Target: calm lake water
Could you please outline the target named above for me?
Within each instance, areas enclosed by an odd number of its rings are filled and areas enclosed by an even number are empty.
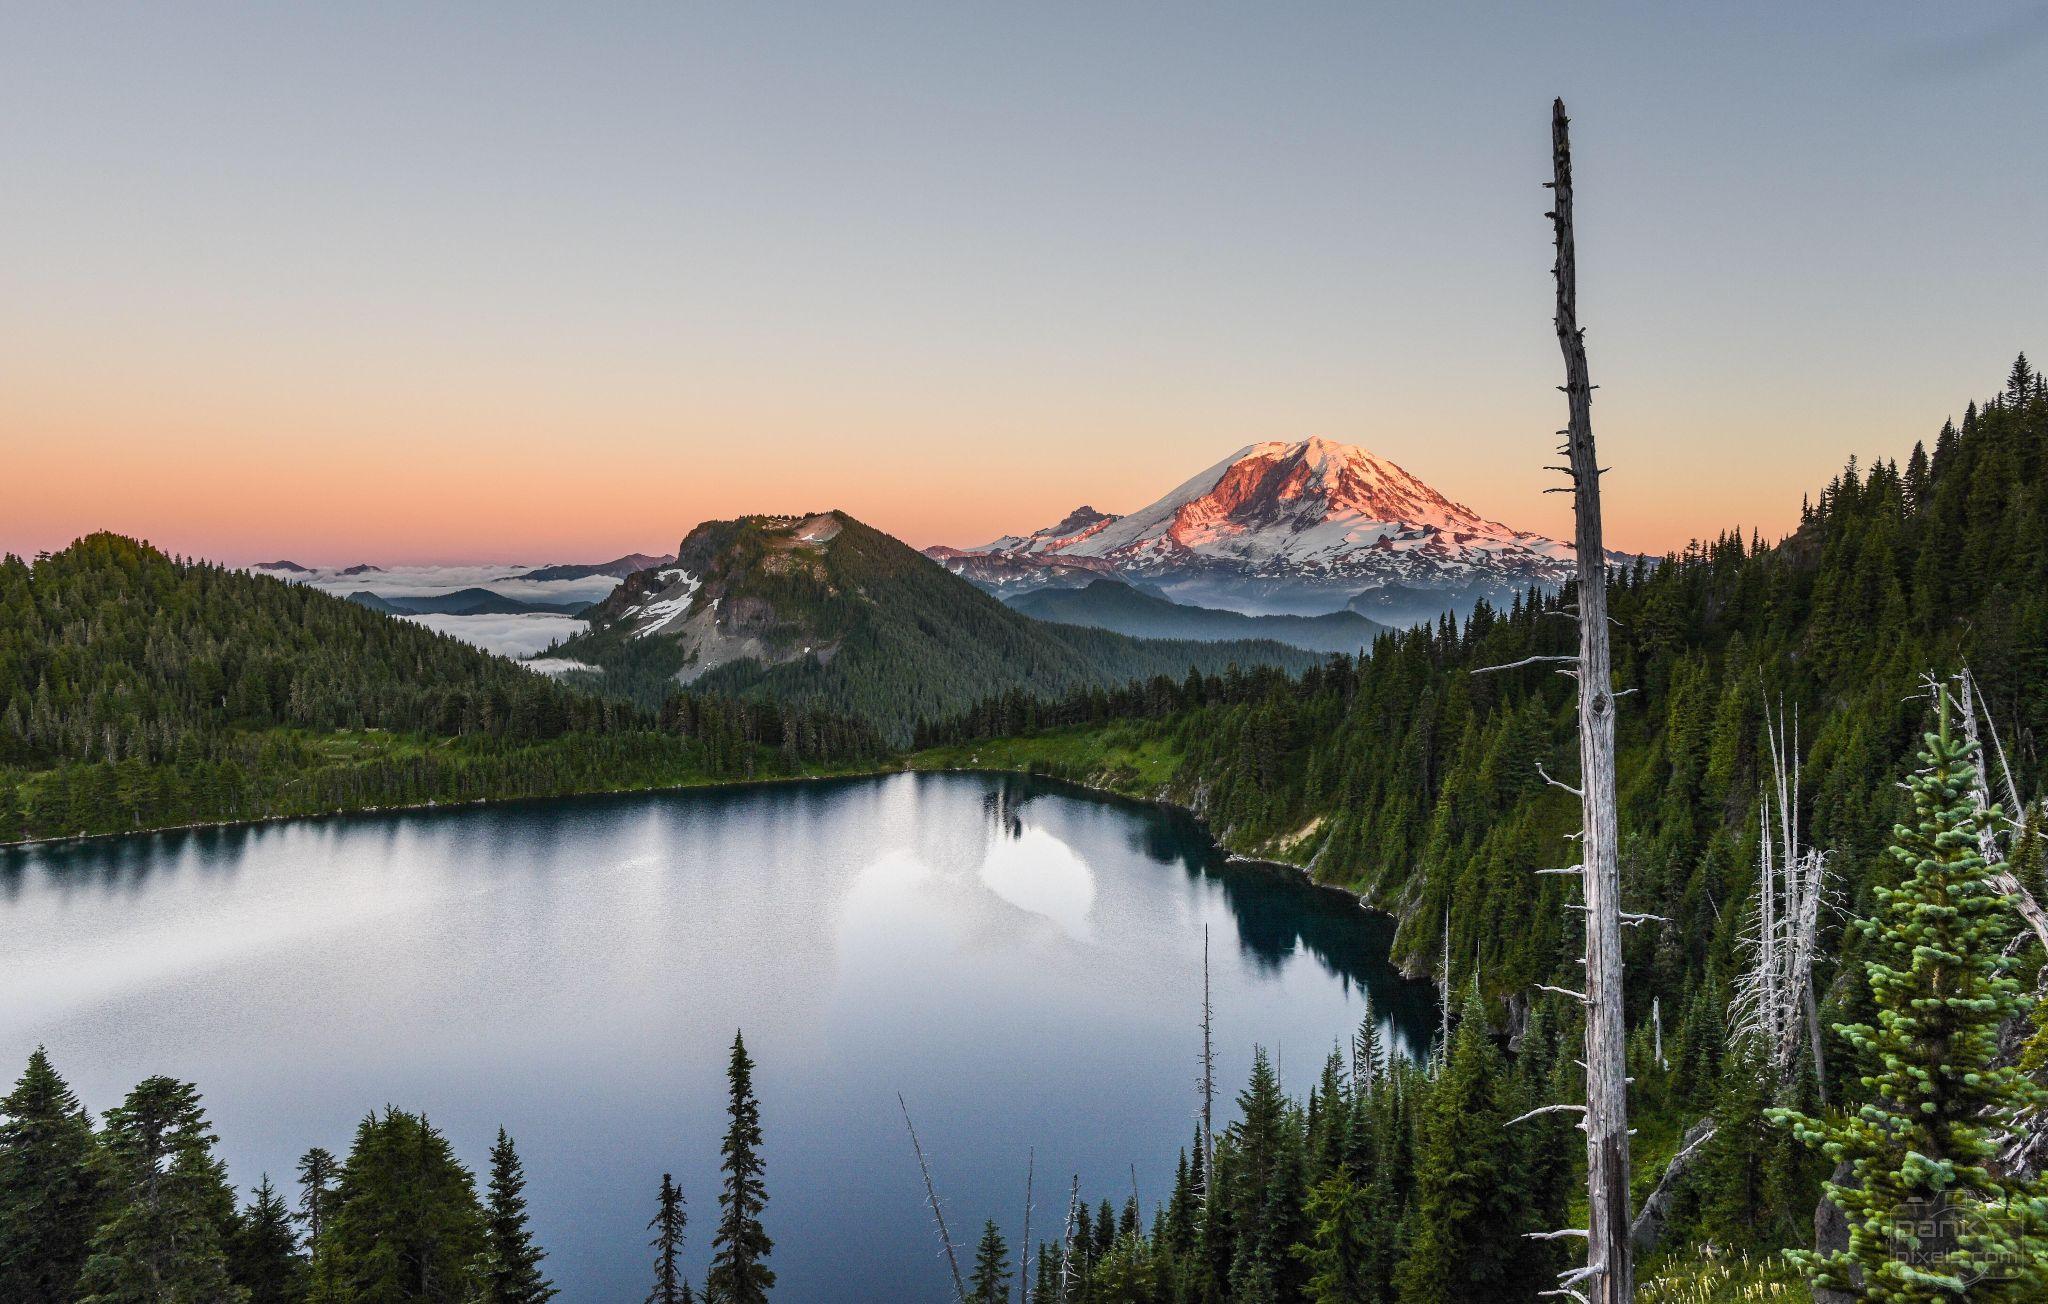
[[[951,1292],[895,1097],[907,1098],[956,1236],[970,1242],[987,1216],[1018,1239],[1028,1149],[1036,1147],[1035,1239],[1056,1227],[1074,1173],[1086,1197],[1123,1202],[1135,1175],[1147,1212],[1164,1194],[1195,1117],[1203,926],[1210,928],[1222,1108],[1242,1083],[1256,1041],[1278,1056],[1289,1089],[1306,1088],[1334,1041],[1358,1024],[1368,989],[1387,1037],[1412,1053],[1428,1041],[1433,996],[1386,967],[1391,925],[1345,899],[1268,870],[1227,866],[1197,824],[1174,813],[1012,776],[902,775],[883,778],[340,818],[0,852],[0,1072],[9,1083],[40,1042],[97,1115],[150,1073],[198,1082],[238,1186],[266,1171],[284,1187],[307,1146],[345,1152],[358,1118],[387,1104],[426,1112],[479,1172],[500,1123],[516,1137],[528,1170],[534,1222],[565,1304],[641,1300],[650,1286],[646,1228],[662,1172],[674,1172],[689,1201],[688,1264],[700,1280],[713,1227],[727,1047],[739,1026],[758,1065],[779,1301],[943,1301]]]

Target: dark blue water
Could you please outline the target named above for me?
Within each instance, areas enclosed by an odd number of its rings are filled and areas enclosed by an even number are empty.
[[[951,1292],[895,1096],[908,1099],[956,1235],[969,1240],[987,1216],[1019,1235],[1027,1151],[1036,1148],[1039,1234],[1055,1226],[1076,1172],[1086,1196],[1122,1201],[1135,1175],[1149,1214],[1193,1128],[1203,929],[1211,929],[1216,1035],[1227,1102],[1261,1042],[1278,1057],[1290,1088],[1303,1087],[1362,1015],[1366,990],[1396,1047],[1420,1048],[1433,1020],[1429,989],[1400,980],[1384,963],[1391,926],[1341,897],[1272,871],[1227,866],[1196,824],[1173,813],[1010,776],[903,775],[876,779],[365,816],[0,852],[0,1070],[10,1080],[40,1042],[97,1114],[146,1074],[167,1073],[199,1083],[238,1185],[267,1172],[283,1186],[307,1146],[345,1151],[358,1118],[387,1104],[426,1112],[476,1168],[503,1123],[526,1158],[535,1226],[566,1304],[643,1299],[650,1283],[645,1229],[662,1172],[674,1172],[690,1203],[690,1273],[701,1278],[713,1227],[726,1050],[738,1026],[758,1064],[779,1301],[944,1300]]]

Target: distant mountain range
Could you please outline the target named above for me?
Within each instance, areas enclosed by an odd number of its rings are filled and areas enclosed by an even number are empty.
[[[678,685],[825,707],[866,718],[896,740],[906,740],[919,719],[944,719],[987,697],[1015,690],[1046,698],[1158,675],[1183,677],[1191,667],[1215,673],[1233,664],[1305,668],[1318,656],[1272,640],[1147,640],[1095,628],[1043,623],[1010,608],[894,539],[836,511],[807,516],[756,516],[700,524],[683,540],[675,560],[636,572],[588,613],[590,630],[563,643],[553,657],[600,668],[613,688],[654,704]]]
[[[548,602],[511,598],[478,586],[435,595],[379,595],[366,589],[348,594],[348,600],[387,614],[402,615],[436,614],[449,615],[509,615],[530,614],[579,615],[594,604],[587,601]]]
[[[1576,564],[1571,545],[1484,518],[1386,460],[1354,446],[1314,439],[1247,445],[1141,510],[1120,517],[1084,506],[1046,529],[969,548],[935,547],[925,551],[946,568],[993,593],[1013,593],[1046,588],[1081,588],[1102,577],[1149,584],[1177,601],[1254,613],[1320,614],[1350,609],[1384,620],[1403,623],[1471,607],[1481,596],[1504,603],[1516,590],[1562,585]]]
[[[550,565],[519,573],[498,577],[505,581],[556,581],[584,579],[601,576],[623,579],[635,572],[666,564],[674,560],[672,556],[655,556],[633,553],[606,562],[593,564],[564,564]]]
[[[489,583],[567,581],[597,578],[622,579],[636,571],[668,562],[671,557],[632,553],[605,562],[586,564],[551,564],[491,577]],[[352,577],[370,574],[388,574],[384,567],[364,562],[337,569],[304,565],[291,560],[280,559],[256,564],[250,568],[255,571],[289,575]]]
[[[1135,637],[1214,641],[1268,639],[1313,652],[1356,655],[1369,650],[1374,639],[1389,628],[1350,610],[1319,615],[1253,615],[1180,604],[1114,579],[1098,576],[1082,588],[1046,587],[1003,596],[1011,608],[1042,621],[1110,630]]]

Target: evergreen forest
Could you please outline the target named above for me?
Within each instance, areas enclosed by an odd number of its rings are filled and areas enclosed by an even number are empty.
[[[1064,1188],[1040,1202],[1035,1236],[983,1217],[950,1255],[963,1299],[1098,1304],[1441,1304],[1538,1298],[1583,1254],[1585,1145],[1559,1103],[1581,1099],[1572,844],[1580,823],[1575,687],[1548,663],[1575,647],[1572,586],[1400,632],[1306,668],[1210,666],[1049,698],[1007,688],[944,718],[900,722],[915,747],[813,695],[670,693],[658,703],[584,694],[384,614],[100,534],[51,556],[0,563],[0,839],[380,806],[917,765],[1025,769],[1193,809],[1229,849],[1294,865],[1398,918],[1395,959],[1440,984],[1445,1037],[1422,1062],[1387,1055],[1368,1020],[1301,1094],[1288,1094],[1263,1053],[1211,1134],[1196,1126],[1164,1199]],[[1641,1299],[1698,1301],[1789,1297],[2012,1301],[2048,1299],[2048,1028],[2042,1014],[2048,850],[2048,387],[2021,356],[2002,385],[1906,453],[1848,463],[1777,542],[1736,529],[1611,580],[1633,1165]],[[544,1301],[553,1291],[525,1216],[518,1151],[501,1133],[481,1187],[426,1119],[390,1108],[365,1117],[346,1156],[308,1150],[293,1195],[264,1178],[243,1196],[230,1189],[196,1085],[153,1077],[94,1121],[40,1050],[0,1107],[0,1299],[28,1301]],[[647,1185],[651,1243],[617,1248],[645,1259],[652,1301],[771,1299],[775,1229],[750,1057],[736,1036],[720,1173],[619,1175]],[[693,1249],[685,1188],[717,1187],[717,1226]]]

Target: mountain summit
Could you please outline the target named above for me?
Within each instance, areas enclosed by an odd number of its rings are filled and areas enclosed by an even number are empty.
[[[998,592],[1081,585],[1104,574],[1144,581],[1180,599],[1253,611],[1332,611],[1348,605],[1371,612],[1374,592],[1384,592],[1396,617],[1412,604],[1437,610],[1468,608],[1479,597],[1500,597],[1531,585],[1558,586],[1575,563],[1572,546],[1485,518],[1399,467],[1361,448],[1320,438],[1248,445],[1136,512],[1114,517],[1084,506],[1049,528],[974,548],[932,548],[927,553],[959,575]]]
[[[654,707],[679,685],[730,695],[762,697],[861,716],[897,742],[907,742],[918,719],[941,720],[1006,691],[1051,698],[1162,675],[1181,680],[1191,667],[1207,673],[1269,664],[1296,671],[1318,663],[1319,655],[1244,633],[1229,641],[1138,639],[1106,630],[1034,621],[942,569],[905,544],[838,511],[796,516],[753,516],[701,523],[684,538],[674,560],[635,573],[588,613],[590,630],[562,644],[558,657],[597,668],[617,687]]]

